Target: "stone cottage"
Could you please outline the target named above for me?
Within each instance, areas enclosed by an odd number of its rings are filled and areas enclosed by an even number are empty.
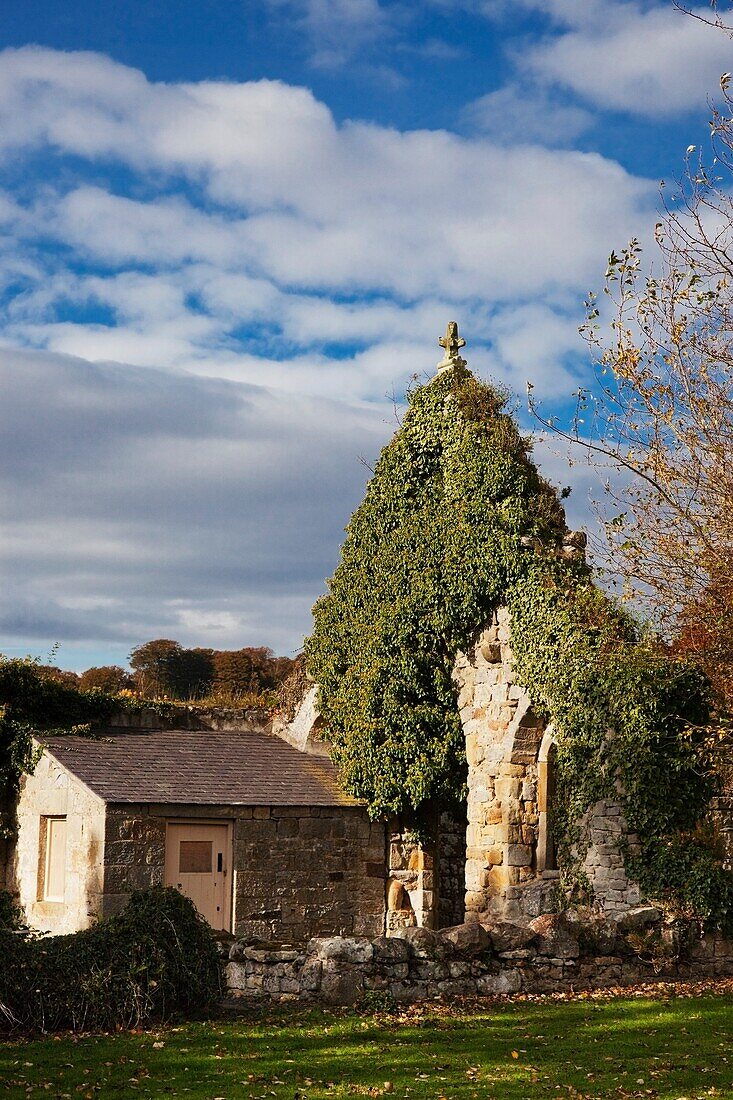
[[[186,892],[215,929],[297,942],[317,933],[379,934],[383,927],[385,829],[382,823],[371,823],[361,805],[343,792],[329,758],[301,752],[262,728],[241,728],[235,730],[139,728],[109,728],[96,737],[58,736],[43,740],[43,754],[33,773],[24,777],[18,805],[18,832],[7,870],[8,886],[16,890],[32,927],[59,934],[86,927],[97,917],[119,911],[134,889],[164,883]]]

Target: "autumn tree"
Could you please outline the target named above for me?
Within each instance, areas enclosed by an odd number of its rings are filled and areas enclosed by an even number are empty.
[[[133,648],[130,657],[130,665],[134,672],[136,685],[142,694],[149,696],[177,696],[178,692],[180,658],[183,651],[179,643],[169,639],[156,639]]]
[[[189,649],[182,648],[178,656],[175,679],[175,690],[179,698],[186,699],[200,698],[209,694],[213,686],[214,668],[214,655],[215,651],[209,648],[196,647]]]
[[[39,664],[36,667],[40,677],[60,683],[72,688],[79,686],[80,678],[78,674],[70,670],[61,669],[54,665],[49,664],[43,665]]]
[[[291,659],[284,657],[275,657],[271,649],[267,647],[247,647],[233,651],[214,651],[214,689],[220,694],[231,697],[244,693],[260,693],[273,690],[285,677],[289,672],[293,663]]]
[[[188,700],[201,699],[212,694],[231,700],[243,695],[261,694],[275,688],[285,677],[292,666],[292,661],[285,657],[276,657],[268,647],[247,647],[237,650],[217,650],[199,647],[185,648],[175,641],[168,639],[156,639],[133,649],[130,660],[136,685],[143,695]]]
[[[723,695],[733,702],[733,360],[733,105],[729,91],[730,73],[721,78],[721,102],[711,117],[712,145],[707,154],[690,145],[683,177],[671,196],[662,188],[662,214],[655,228],[655,250],[649,261],[636,240],[610,256],[602,299],[590,295],[584,333],[594,353],[597,385],[578,391],[574,421],[566,428],[535,411],[545,425],[583,448],[590,462],[604,474],[606,491],[600,510],[606,536],[604,554],[609,571],[621,579],[623,594],[645,610],[663,636],[681,650],[698,655]]]
[[[129,688],[135,683],[130,675],[122,667],[115,665],[91,667],[82,673],[79,679],[79,686],[82,691],[88,691],[94,689],[113,694]]]

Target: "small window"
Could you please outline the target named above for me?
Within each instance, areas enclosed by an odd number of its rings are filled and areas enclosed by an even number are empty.
[[[63,902],[65,894],[65,878],[67,817],[44,817],[42,821],[43,870],[42,899],[46,901]]]
[[[185,841],[181,840],[180,844],[179,863],[179,873],[212,873],[212,841]]]

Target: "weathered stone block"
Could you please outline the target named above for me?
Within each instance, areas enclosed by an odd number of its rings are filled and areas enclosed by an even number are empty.
[[[511,867],[527,867],[531,865],[532,861],[532,852],[529,846],[525,844],[515,844],[508,845],[507,854],[507,864]]]
[[[484,925],[490,936],[494,950],[498,953],[532,947],[539,943],[539,935],[530,927],[517,923],[505,921],[499,921]]]
[[[557,959],[566,959],[577,958],[580,953],[580,946],[574,930],[563,914],[543,914],[530,922],[530,928],[539,935],[538,953]]]
[[[300,834],[303,838],[314,839],[323,839],[331,837],[331,823],[328,819],[318,818],[313,818],[305,819],[300,822]]]
[[[429,929],[418,927],[398,928],[393,937],[402,939],[408,943],[413,957],[420,959],[437,957],[445,951],[445,945],[440,934]]]
[[[105,863],[108,865],[124,865],[136,863],[144,853],[139,852],[137,843],[130,840],[119,840],[105,844]]]
[[[298,957],[298,950],[291,948],[286,948],[275,945],[268,945],[264,944],[261,946],[254,945],[250,946],[245,946],[242,952],[244,958],[255,962],[275,964],[274,963],[294,962]]]
[[[270,971],[266,971],[262,977],[262,988],[264,993],[278,993],[282,992],[281,985],[282,978],[271,970]]]
[[[441,930],[440,934],[445,942],[451,945],[456,952],[467,955],[474,955],[491,950],[491,937],[484,927],[477,923],[465,923],[460,925]]]
[[[324,968],[321,976],[320,993],[322,999],[325,1003],[333,1005],[351,1005],[356,1003],[364,993],[364,978],[359,972],[351,971],[335,971]]]
[[[366,964],[372,961],[374,953],[373,945],[367,938],[353,937],[331,936],[314,938],[309,941],[307,948],[308,955],[315,955],[322,960],[330,960],[353,964]]]
[[[387,937],[383,936],[376,938],[373,942],[373,946],[375,959],[380,962],[389,963],[402,963],[408,960],[410,953],[408,942],[404,939],[398,936]]]
[[[485,907],[485,897],[482,892],[474,891],[467,891],[465,899],[466,910],[482,911]]]
[[[535,780],[532,778],[527,778],[522,782],[521,791],[521,797],[523,801],[533,803],[537,801],[537,788]]]
[[[307,958],[300,971],[299,978],[300,986],[306,993],[316,993],[320,988],[320,980],[322,972],[322,964],[320,959],[316,958]]]
[[[477,992],[481,995],[490,995],[516,993],[522,988],[522,979],[521,972],[517,969],[506,969],[493,974],[486,974],[476,979]]]
[[[233,990],[243,990],[247,988],[247,974],[245,966],[238,962],[229,962],[225,968],[227,987]]]
[[[661,911],[654,907],[650,906],[641,906],[627,911],[620,914],[616,919],[617,926],[620,932],[624,933],[641,931],[648,926],[661,920],[662,916]]]

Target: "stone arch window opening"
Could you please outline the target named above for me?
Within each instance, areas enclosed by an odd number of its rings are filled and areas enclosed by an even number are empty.
[[[552,831],[552,816],[555,793],[557,744],[553,729],[550,725],[545,732],[540,747],[538,757],[538,837],[536,859],[538,873],[554,872],[558,870],[556,847]]]

